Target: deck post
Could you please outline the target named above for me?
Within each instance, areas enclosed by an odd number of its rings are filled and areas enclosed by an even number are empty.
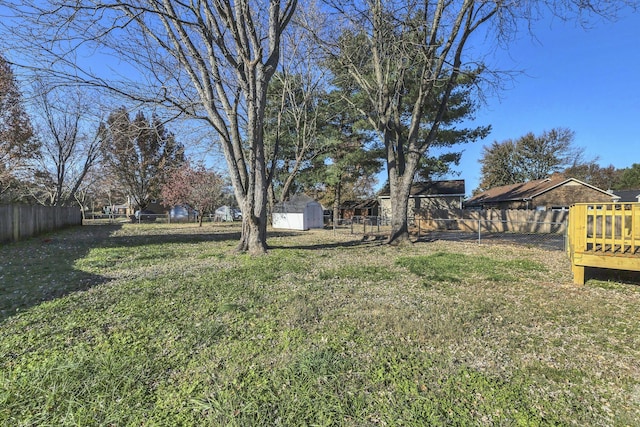
[[[577,265],[573,265],[572,268],[573,276],[574,280],[574,284],[579,285],[584,285],[585,283],[585,267],[583,266]]]

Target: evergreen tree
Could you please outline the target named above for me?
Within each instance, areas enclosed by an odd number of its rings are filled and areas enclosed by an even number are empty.
[[[640,163],[634,163],[631,167],[622,169],[620,171],[620,175],[618,180],[615,184],[615,189],[623,190],[626,189],[640,189]]]
[[[326,109],[327,125],[324,130],[325,144],[323,153],[314,160],[313,167],[313,174],[309,177],[323,184],[323,194],[320,198],[324,205],[333,206],[333,219],[339,219],[339,208],[342,202],[348,199],[355,199],[372,194],[366,194],[367,184],[372,183],[374,175],[381,170],[383,152],[371,133],[363,127],[366,123],[364,118],[352,104],[347,90],[337,90],[328,95]],[[358,184],[365,183],[365,188],[358,190]]]

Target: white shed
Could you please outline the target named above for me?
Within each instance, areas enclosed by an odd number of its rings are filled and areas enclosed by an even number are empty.
[[[272,217],[272,222],[273,228],[285,229],[306,230],[313,228],[323,228],[323,209],[320,203],[305,194],[299,194],[294,196],[289,200],[275,205]]]
[[[214,215],[214,221],[218,222],[229,221],[233,221],[234,219],[234,210],[229,206],[225,205],[220,207],[215,210]]]

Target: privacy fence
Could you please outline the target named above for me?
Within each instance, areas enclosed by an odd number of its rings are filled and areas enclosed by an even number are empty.
[[[82,217],[81,210],[77,207],[54,207],[23,205],[0,205],[0,243],[13,242],[47,232],[70,226],[82,224]]]
[[[564,234],[566,230],[566,223],[568,216],[568,211],[505,210],[458,210],[452,209],[450,210],[436,210],[424,212],[421,216],[416,218],[419,222],[421,227],[429,231],[456,230],[469,232],[486,231],[484,232],[521,233]]]

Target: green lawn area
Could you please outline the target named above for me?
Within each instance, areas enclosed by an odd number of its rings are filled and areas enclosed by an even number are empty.
[[[534,248],[459,242],[429,242],[398,248],[386,246],[383,242],[324,231],[270,233],[270,254],[257,258],[233,252],[240,234],[237,225],[124,224],[80,227],[0,248],[0,426],[457,426],[479,425],[534,426],[543,425],[640,426],[640,287],[636,284],[592,280],[582,287],[573,286],[565,253]]]

